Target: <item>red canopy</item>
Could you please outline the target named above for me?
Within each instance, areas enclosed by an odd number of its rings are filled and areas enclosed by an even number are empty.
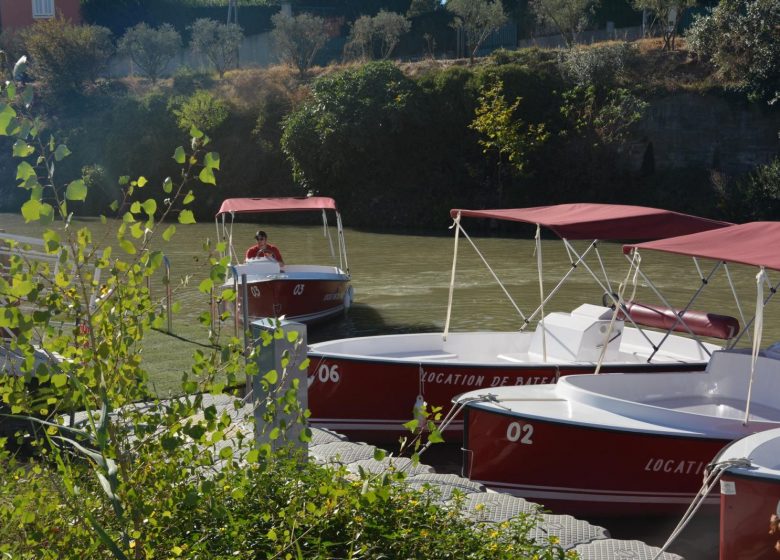
[[[638,206],[588,203],[573,203],[529,208],[473,210],[463,209],[453,209],[450,214],[453,218],[460,212],[462,216],[485,218],[522,222],[542,225],[554,231],[559,237],[568,239],[639,240],[649,240],[682,235],[725,227],[728,223],[660,209]]]
[[[752,222],[714,230],[638,244],[630,244],[623,247],[624,253],[628,253],[634,248],[660,251],[688,256],[705,258],[755,266],[762,266],[775,270],[780,270],[780,222]]]
[[[336,202],[332,198],[326,197],[307,197],[305,198],[281,197],[275,198],[236,198],[226,199],[222,204],[216,216],[218,216],[224,213],[250,213],[319,210],[323,209],[337,211]]]

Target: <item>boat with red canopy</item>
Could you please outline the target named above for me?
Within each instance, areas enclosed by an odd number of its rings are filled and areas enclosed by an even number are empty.
[[[714,352],[704,372],[675,372],[627,375],[617,373],[574,376],[561,379],[557,385],[506,387],[464,393],[455,399],[465,416],[463,474],[487,486],[537,501],[555,511],[581,515],[631,515],[670,514],[684,510],[697,494],[707,465],[723,446],[738,438],[780,426],[780,344],[760,350],[766,308],[780,285],[769,280],[769,271],[780,271],[780,222],[756,222],[623,247],[638,268],[641,254],[668,253],[692,257],[699,268],[699,259],[714,260],[708,279],[717,272],[724,272],[736,300],[738,295],[729,271],[732,264],[758,268],[755,315],[725,350]],[[752,349],[735,347],[752,324]],[[653,282],[639,269],[645,282]]]
[[[239,306],[243,304],[244,296],[248,302],[247,310],[249,320],[260,318],[281,318],[306,323],[316,322],[344,313],[351,306],[353,295],[341,217],[334,200],[328,197],[231,198],[223,202],[216,216],[218,240],[225,243],[231,259],[230,275],[225,285],[236,289]],[[321,212],[324,235],[335,263],[331,265],[313,264],[285,264],[284,270],[273,258],[263,257],[243,261],[244,253],[237,253],[233,241],[233,226],[236,215],[275,213],[281,212]],[[336,241],[334,245],[328,221],[328,211],[335,215]]]
[[[309,403],[312,424],[371,441],[393,441],[409,431],[402,427],[424,403],[431,407],[448,407],[452,398],[462,392],[483,387],[553,383],[564,375],[592,373],[599,363],[603,371],[651,372],[685,369],[693,371],[704,369],[711,353],[721,346],[703,341],[695,331],[704,332],[704,337],[720,334],[725,338],[735,335],[734,321],[711,314],[696,318],[692,312],[662,331],[643,328],[633,312],[624,309],[615,317],[615,283],[605,273],[600,246],[602,241],[635,239],[646,240],[725,227],[726,223],[654,208],[605,204],[565,204],[541,207],[485,210],[452,209],[455,242],[448,308],[443,332],[387,335],[325,341],[309,346]],[[539,281],[542,286],[542,273],[540,227],[548,228],[560,237],[568,252],[570,266],[549,292],[542,292],[537,309],[524,313],[463,227],[464,218],[502,220],[536,225],[536,250]],[[472,245],[518,314],[518,331],[449,331],[461,237]],[[577,271],[589,275],[606,297],[608,305],[584,304],[571,311],[550,313],[544,308]],[[458,418],[447,425],[447,434],[458,439],[463,426]],[[672,330],[685,330],[685,336],[671,334]]]

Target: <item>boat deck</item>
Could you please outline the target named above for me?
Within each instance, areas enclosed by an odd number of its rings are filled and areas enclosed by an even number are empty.
[[[714,399],[712,397],[693,395],[670,398],[646,400],[645,404],[666,408],[689,413],[710,416],[718,418],[739,419],[745,418],[745,400],[719,397]],[[755,402],[751,404],[750,413],[750,418],[757,421],[780,422],[780,409]]]

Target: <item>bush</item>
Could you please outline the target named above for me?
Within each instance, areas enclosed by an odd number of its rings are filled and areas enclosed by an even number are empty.
[[[720,186],[721,209],[727,215],[727,219],[746,221],[776,220],[780,212],[780,158],[776,158],[768,164],[760,166],[752,173],[740,179]]]
[[[169,103],[172,113],[176,116],[179,128],[186,133],[193,127],[205,132],[211,133],[215,130],[227,119],[229,112],[226,104],[207,91],[199,90],[187,98],[172,98]]]
[[[690,47],[699,55],[712,61],[722,77],[733,82],[753,100],[770,101],[780,89],[780,37],[777,32],[780,27],[780,4],[775,0],[727,0],[716,5],[709,15],[698,18],[687,34]]]
[[[31,59],[30,74],[46,93],[53,95],[81,92],[84,84],[92,84],[106,68],[110,57],[114,52],[111,34],[107,28],[91,25],[76,25],[59,18],[38,22],[23,31],[22,36],[25,48]]]
[[[214,85],[215,81],[210,73],[198,71],[186,66],[180,66],[173,75],[173,89],[176,93],[189,95],[200,89],[209,89]]]
[[[637,55],[637,49],[635,45],[625,42],[617,42],[604,45],[588,47],[576,47],[562,52],[560,56],[560,64],[562,72],[567,77],[577,86],[593,86],[602,91],[611,88],[617,84],[632,61]]]

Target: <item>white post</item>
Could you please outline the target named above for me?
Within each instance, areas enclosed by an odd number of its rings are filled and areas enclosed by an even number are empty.
[[[258,374],[253,377],[252,381],[255,427],[255,439],[257,445],[270,444],[272,449],[276,450],[289,445],[306,453],[309,446],[299,438],[305,427],[303,412],[308,408],[308,378],[306,368],[301,369],[301,365],[307,357],[307,331],[305,325],[286,320],[262,319],[252,322],[252,336],[256,345],[262,345],[257,351]],[[294,380],[298,380],[296,398],[299,405],[298,410],[283,411],[279,401],[294,384]],[[263,376],[275,370],[277,379],[276,383],[270,383]],[[273,337],[270,345],[266,346],[262,343],[263,332]],[[294,332],[298,334],[297,338],[291,343],[289,334]],[[271,439],[271,434],[278,427],[278,437]],[[266,418],[269,412],[271,417],[270,423]],[[276,336],[280,331],[283,336]]]

